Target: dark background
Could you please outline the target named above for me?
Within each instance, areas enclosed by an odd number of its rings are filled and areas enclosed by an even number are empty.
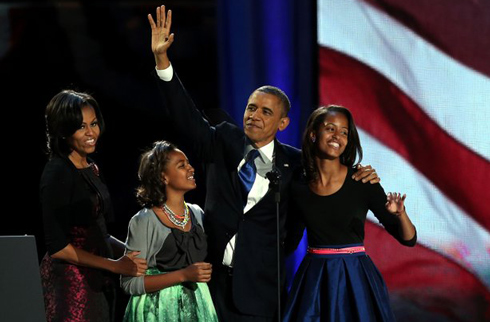
[[[45,249],[38,190],[39,180],[46,161],[44,111],[49,100],[62,89],[70,88],[91,93],[99,103],[107,126],[96,152],[92,156],[100,167],[109,187],[115,211],[115,221],[108,226],[112,235],[124,241],[126,237],[128,220],[140,209],[134,198],[134,191],[137,185],[138,156],[156,140],[173,140],[168,121],[162,117],[153,77],[154,62],[150,46],[151,33],[147,17],[148,13],[154,13],[159,2],[117,1],[64,1],[18,2],[0,3],[0,86],[3,127],[6,133],[2,151],[4,167],[3,222],[0,226],[0,235],[35,235],[40,260],[44,255]],[[171,50],[171,60],[198,106],[219,106],[217,78],[216,21],[216,2],[208,0],[190,1],[166,1],[166,5],[175,12],[173,31],[177,36]],[[120,290],[116,320],[120,320],[128,299]],[[203,190],[199,189],[187,195],[187,201],[203,203]],[[198,165],[193,156],[188,154],[191,161],[199,173]],[[202,186],[202,176],[197,184]]]
[[[159,2],[74,1],[58,1],[41,3],[21,2],[0,5],[1,23],[0,54],[1,100],[4,113],[4,129],[10,128],[3,151],[5,169],[4,212],[6,219],[0,230],[1,235],[31,234],[36,236],[39,256],[45,252],[38,192],[39,179],[46,161],[44,111],[49,100],[62,89],[69,88],[92,93],[101,107],[107,126],[93,157],[103,172],[110,190],[115,208],[116,219],[109,231],[118,238],[125,240],[128,220],[141,208],[135,202],[134,193],[137,183],[138,156],[156,140],[175,140],[169,128],[169,122],[161,114],[153,76],[154,62],[150,47],[151,33],[147,18],[148,12],[153,14]],[[219,106],[217,77],[216,28],[216,1],[195,1],[166,1],[166,5],[175,12],[173,31],[177,36],[171,50],[171,60],[198,106]],[[200,202],[203,197],[196,192],[191,192],[188,197],[191,201]],[[199,166],[190,154],[194,166]]]

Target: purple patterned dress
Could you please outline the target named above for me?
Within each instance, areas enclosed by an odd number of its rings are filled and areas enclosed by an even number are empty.
[[[93,163],[90,167],[83,169],[71,169],[73,173],[73,178],[59,178],[56,174],[57,180],[52,180],[53,171],[46,170],[41,181],[41,201],[43,205],[43,211],[46,239],[48,250],[40,265],[43,290],[44,292],[47,321],[112,321],[114,317],[115,283],[110,273],[97,269],[75,265],[59,259],[53,259],[48,255],[54,253],[68,243],[75,247],[103,257],[112,257],[112,251],[107,239],[108,235],[106,229],[106,215],[111,212],[109,195],[106,187],[99,177],[98,170]],[[82,209],[89,210],[84,215]],[[60,187],[56,187],[58,180]]]

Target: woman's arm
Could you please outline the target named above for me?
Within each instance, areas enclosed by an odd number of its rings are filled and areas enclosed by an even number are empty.
[[[146,260],[136,257],[139,253],[134,252],[121,257],[116,260],[109,259],[99,256],[93,254],[68,244],[68,245],[59,251],[51,255],[52,258],[64,260],[73,264],[83,266],[107,270],[113,273],[134,276],[143,276],[147,267]]]
[[[71,218],[77,208],[73,206],[72,202],[73,195],[77,195],[82,189],[78,188],[77,176],[69,165],[68,161],[60,158],[56,158],[49,161],[44,170],[40,185],[40,196],[43,213],[43,218],[47,248],[49,253],[52,258],[64,260],[73,264],[78,265],[102,269],[113,272],[118,273],[122,272],[136,276],[144,272],[146,265],[145,261],[140,260],[136,261],[132,258],[137,255],[132,255],[128,257],[122,257],[117,260],[112,260],[98,256],[77,248],[72,245],[67,237],[66,230]],[[80,206],[77,210],[85,209]],[[62,224],[62,220],[67,221]]]
[[[71,199],[76,189],[76,177],[73,170],[69,166],[68,161],[60,158],[52,158],[45,166],[40,182],[40,200],[42,208],[43,221],[45,242],[48,253],[51,255],[61,250],[67,246],[70,241],[67,237],[67,228],[70,220],[74,213],[71,209]]]

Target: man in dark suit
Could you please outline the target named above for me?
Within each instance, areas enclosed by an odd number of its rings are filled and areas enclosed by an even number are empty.
[[[209,287],[221,321],[271,321],[277,318],[277,283],[276,204],[266,174],[275,168],[281,175],[280,200],[281,258],[284,254],[285,226],[289,185],[294,170],[300,167],[300,151],[275,139],[276,133],[285,129],[289,123],[288,112],[290,108],[289,98],[279,89],[272,86],[262,86],[251,94],[245,109],[242,129],[231,123],[224,122],[214,127],[204,120],[173,70],[166,52],[174,40],[174,35],[170,34],[171,10],[166,14],[163,6],[157,9],[156,22],[148,15],[152,29],[152,50],[155,55],[158,84],[166,110],[183,140],[191,145],[200,162],[204,163],[206,172],[205,229],[208,236],[208,259],[213,265],[213,276]],[[246,189],[246,179],[241,179],[247,167],[253,168],[253,179]],[[376,177],[375,173],[365,170],[362,176]]]

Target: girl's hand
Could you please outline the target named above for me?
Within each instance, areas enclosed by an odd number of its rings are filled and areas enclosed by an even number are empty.
[[[387,195],[387,199],[386,208],[389,212],[397,216],[401,216],[405,211],[404,201],[406,197],[406,193],[405,195],[404,193],[402,197],[400,193],[393,193],[389,192]]]
[[[185,280],[185,281],[192,282],[209,282],[211,278],[212,269],[212,265],[209,263],[202,262],[198,262],[190,265],[184,269],[183,268],[183,273]]]

